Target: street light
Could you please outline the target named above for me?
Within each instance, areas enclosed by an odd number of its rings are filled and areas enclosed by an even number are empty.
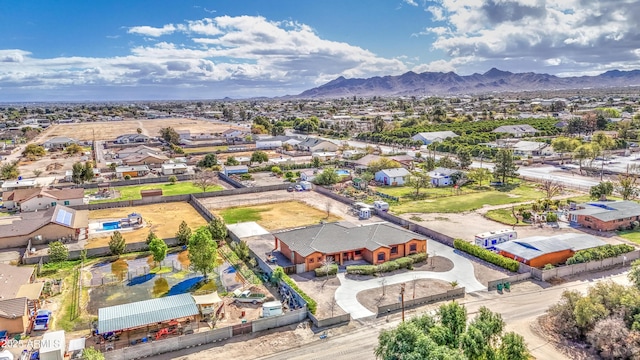
[[[405,320],[405,314],[404,299],[405,287],[405,283],[401,283],[401,287],[400,291],[402,310],[402,322],[406,321]]]

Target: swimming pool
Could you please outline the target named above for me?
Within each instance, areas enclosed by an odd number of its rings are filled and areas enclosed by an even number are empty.
[[[347,170],[337,169],[339,170],[335,170],[336,173],[341,176],[346,176],[350,175],[350,172]]]
[[[102,229],[105,230],[115,230],[120,228],[120,223],[118,222],[106,222],[102,224]]]

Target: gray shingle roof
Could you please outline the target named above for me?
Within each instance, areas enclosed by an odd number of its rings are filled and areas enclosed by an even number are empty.
[[[384,169],[379,171],[391,178],[396,177],[403,177],[407,176],[411,174],[407,169],[403,168],[393,168],[389,169]]]
[[[599,246],[606,245],[605,242],[591,235],[585,234],[567,233],[569,234],[562,234],[549,237],[540,236],[536,236],[510,241],[495,245],[496,250],[501,250],[525,260],[531,260],[543,255],[570,249],[576,251]]]
[[[0,317],[9,319],[13,319],[17,317],[25,316],[27,309],[27,297],[21,297],[17,298],[2,300],[0,300]]]
[[[640,216],[640,204],[632,201],[616,201],[614,202],[592,202],[581,205],[585,207],[583,209],[572,211],[569,213],[579,215],[589,215],[595,218],[606,222],[614,220]]]
[[[98,329],[99,333],[103,333],[135,328],[147,325],[195,315],[199,312],[194,300],[189,293],[130,303],[98,309]]]
[[[382,247],[405,243],[413,239],[426,239],[425,237],[405,229],[386,223],[369,224],[361,226],[339,223],[327,223],[273,234],[292,250],[303,256],[307,256],[315,252],[319,252],[327,254],[361,249],[365,248],[372,251]]]

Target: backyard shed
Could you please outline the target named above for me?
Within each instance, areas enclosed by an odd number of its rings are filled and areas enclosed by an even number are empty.
[[[235,166],[225,166],[223,169],[223,173],[228,176],[234,174],[243,174],[248,173],[248,167],[245,165],[239,165]]]
[[[98,309],[98,332],[102,334],[105,333],[138,328],[144,326],[197,315],[199,311],[192,295],[187,293],[125,304]]]
[[[196,295],[192,295],[193,298],[196,304],[199,307],[201,314],[205,315],[213,313],[217,310],[219,304],[221,305],[222,301],[219,296],[217,292],[211,292],[210,294]]]

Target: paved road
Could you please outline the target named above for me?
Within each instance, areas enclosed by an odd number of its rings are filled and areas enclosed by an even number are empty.
[[[416,279],[435,279],[449,282],[456,281],[469,292],[480,291],[487,288],[475,278],[473,265],[468,259],[457,254],[453,248],[446,246],[435,241],[429,240],[427,247],[431,257],[437,255],[450,259],[454,264],[454,268],[446,272],[418,271],[413,271],[384,277],[385,285],[391,285],[406,282],[410,282]],[[367,280],[354,280],[346,277],[344,273],[341,273],[337,275],[342,285],[335,291],[335,298],[338,305],[347,312],[350,313],[353,319],[359,319],[366,318],[376,315],[357,301],[357,293],[366,290],[381,287],[381,279],[376,278]]]
[[[519,292],[517,284],[513,287],[513,292],[500,295],[494,292],[482,292],[476,293],[462,301],[466,305],[468,313],[472,316],[478,311],[481,306],[486,306],[493,311],[500,313],[507,324],[507,330],[517,332],[525,336],[528,346],[535,358],[560,360],[569,359],[561,354],[549,343],[533,334],[529,326],[537,317],[545,313],[548,307],[556,303],[564,290],[578,290],[583,292],[594,283],[586,279],[559,286],[538,290]],[[373,350],[377,343],[377,336],[381,330],[398,326],[399,320],[396,315],[393,320],[386,322],[384,318],[379,319],[375,322],[363,326],[355,331],[333,337],[329,331],[329,337],[324,340],[318,340],[310,344],[305,344],[297,348],[267,356],[247,357],[252,359],[265,360],[350,360],[356,358],[360,360],[374,360]],[[626,273],[611,276],[607,276],[602,279],[610,279],[623,284],[627,284]],[[432,305],[426,309],[435,309],[439,305]]]

